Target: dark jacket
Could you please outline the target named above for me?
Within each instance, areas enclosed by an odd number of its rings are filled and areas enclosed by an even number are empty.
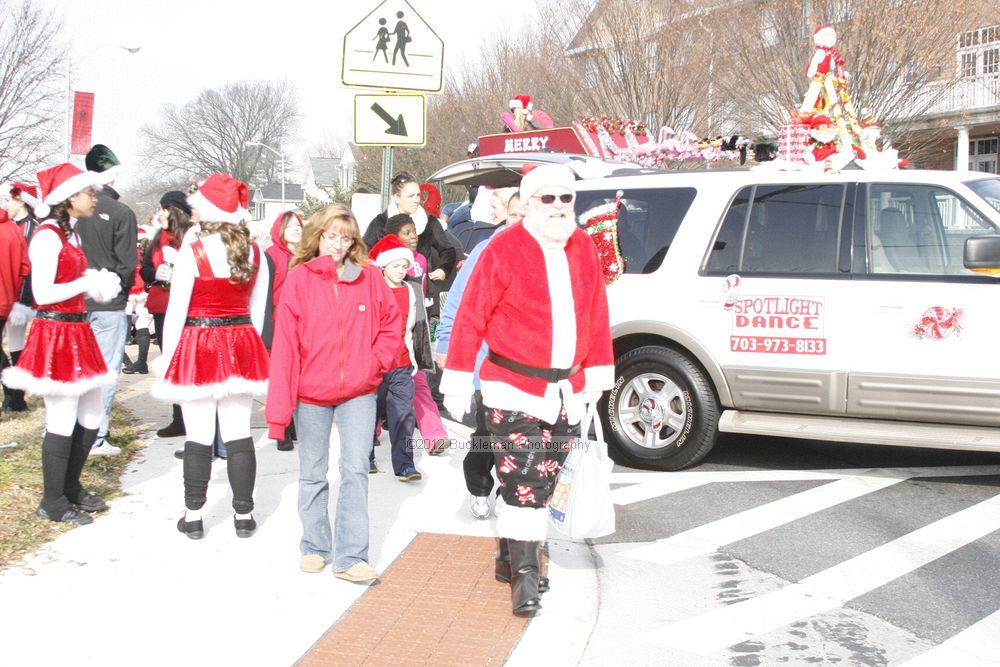
[[[449,277],[454,273],[457,260],[455,251],[447,237],[443,226],[437,218],[427,213],[427,224],[423,232],[419,234],[418,239],[417,251],[423,254],[428,260],[428,272],[441,268]],[[365,233],[363,239],[369,250],[385,235],[385,227],[388,217],[387,212],[383,211],[372,220]]]
[[[130,289],[133,285],[138,258],[136,253],[137,239],[137,218],[130,208],[118,201],[119,195],[112,187],[105,185],[98,194],[97,207],[94,216],[79,219],[75,228],[80,237],[82,249],[87,259],[88,268],[99,269],[104,268],[118,275],[121,280],[122,292],[109,303],[102,304],[86,299],[87,311],[105,311],[124,310]]]

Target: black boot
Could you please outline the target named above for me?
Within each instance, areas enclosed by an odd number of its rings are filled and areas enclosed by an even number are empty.
[[[128,365],[123,369],[123,373],[130,374],[148,374],[149,371],[147,361],[150,344],[150,334],[148,328],[143,328],[136,331],[135,337],[138,350],[136,361]]]
[[[39,517],[54,521],[74,523],[85,525],[91,523],[94,519],[77,511],[64,494],[66,477],[69,466],[72,447],[72,436],[59,435],[46,431],[42,444],[43,497],[36,513]]]
[[[83,488],[80,482],[80,477],[92,447],[97,437],[97,429],[85,429],[77,422],[73,433],[69,459],[64,486],[64,495],[69,501],[80,509],[87,512],[99,512],[107,509],[107,505],[104,500]]]
[[[500,537],[498,540],[498,548],[495,557],[495,579],[500,582],[509,584],[511,579],[511,566],[508,539]]]
[[[157,431],[157,437],[164,438],[180,436],[186,434],[181,408],[178,404],[172,404],[173,416],[171,423]]]
[[[24,412],[30,410],[26,402],[24,396],[24,390],[10,389],[4,386],[4,395],[3,410],[6,412]],[[21,354],[21,350],[16,352],[11,352],[10,356],[11,364],[16,367]]]
[[[510,557],[511,577],[512,610],[515,615],[529,615],[541,609],[538,586],[539,570],[539,562],[538,555],[539,541],[522,541],[510,539],[508,543]]]

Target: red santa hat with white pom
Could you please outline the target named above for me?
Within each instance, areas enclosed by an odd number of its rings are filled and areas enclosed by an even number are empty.
[[[369,257],[375,264],[379,268],[383,268],[397,260],[404,259],[408,261],[411,266],[414,262],[414,256],[412,252],[396,234],[388,234],[375,244],[369,253]]]
[[[223,222],[236,224],[249,219],[248,205],[249,201],[248,189],[245,183],[225,173],[214,173],[205,179],[191,186],[187,198],[188,204],[199,212],[202,222]]]
[[[33,209],[37,209],[41,202],[39,198],[38,190],[35,186],[19,182],[13,182],[10,186],[10,197],[18,199],[29,206]]]
[[[529,112],[534,108],[529,95],[521,94],[513,97],[509,102],[509,107],[512,109],[522,109],[527,112]]]
[[[102,174],[82,170],[70,163],[63,163],[36,173],[41,193],[41,204],[35,208],[36,217],[43,218],[49,216],[49,207],[60,203],[72,196],[88,188],[103,184],[106,180]]]

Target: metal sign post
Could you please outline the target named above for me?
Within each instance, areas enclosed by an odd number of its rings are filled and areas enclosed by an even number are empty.
[[[380,186],[382,211],[388,208],[393,167],[393,150],[391,146],[385,146],[383,149],[382,160],[381,181]]]

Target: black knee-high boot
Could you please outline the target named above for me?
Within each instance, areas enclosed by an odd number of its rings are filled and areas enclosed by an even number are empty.
[[[80,477],[85,464],[98,433],[97,429],[85,429],[77,422],[72,437],[72,442],[64,486],[64,494],[69,501],[83,510],[89,512],[99,512],[107,509],[107,505],[104,500],[84,489],[81,484]]]
[[[212,452],[211,446],[188,441],[184,446],[183,472],[186,508],[190,510],[200,510],[204,505],[207,499],[207,489],[211,474]]]
[[[19,412],[28,411],[29,409],[24,397],[25,394],[23,390],[11,389],[4,387],[4,396],[3,411]],[[20,351],[10,353],[11,365],[16,366],[22,351]]]
[[[250,514],[254,508],[253,495],[256,473],[256,459],[253,439],[248,438],[226,442],[227,461],[227,471],[233,495],[233,506],[236,514]],[[246,519],[240,519],[234,516],[234,525],[237,536],[243,538],[252,537],[257,527],[256,522],[252,516]]]
[[[510,583],[511,577],[511,568],[508,538],[498,537],[498,548],[495,557],[495,579],[500,582],[505,583]]]
[[[541,609],[538,586],[539,568],[538,549],[540,544],[536,541],[522,541],[510,539],[508,543],[511,571],[512,608],[514,614],[530,614]]]
[[[185,435],[186,433],[181,407],[177,404],[172,404],[172,419],[171,423],[157,431],[157,436],[163,438]]]
[[[135,339],[138,349],[136,360],[122,371],[127,374],[148,374],[149,371],[147,361],[151,338],[148,328],[136,329]]]
[[[72,436],[59,435],[46,431],[42,444],[43,499],[35,513],[40,517],[55,521],[76,523],[81,525],[91,523],[92,519],[74,509],[64,494],[66,477],[72,449]]]

